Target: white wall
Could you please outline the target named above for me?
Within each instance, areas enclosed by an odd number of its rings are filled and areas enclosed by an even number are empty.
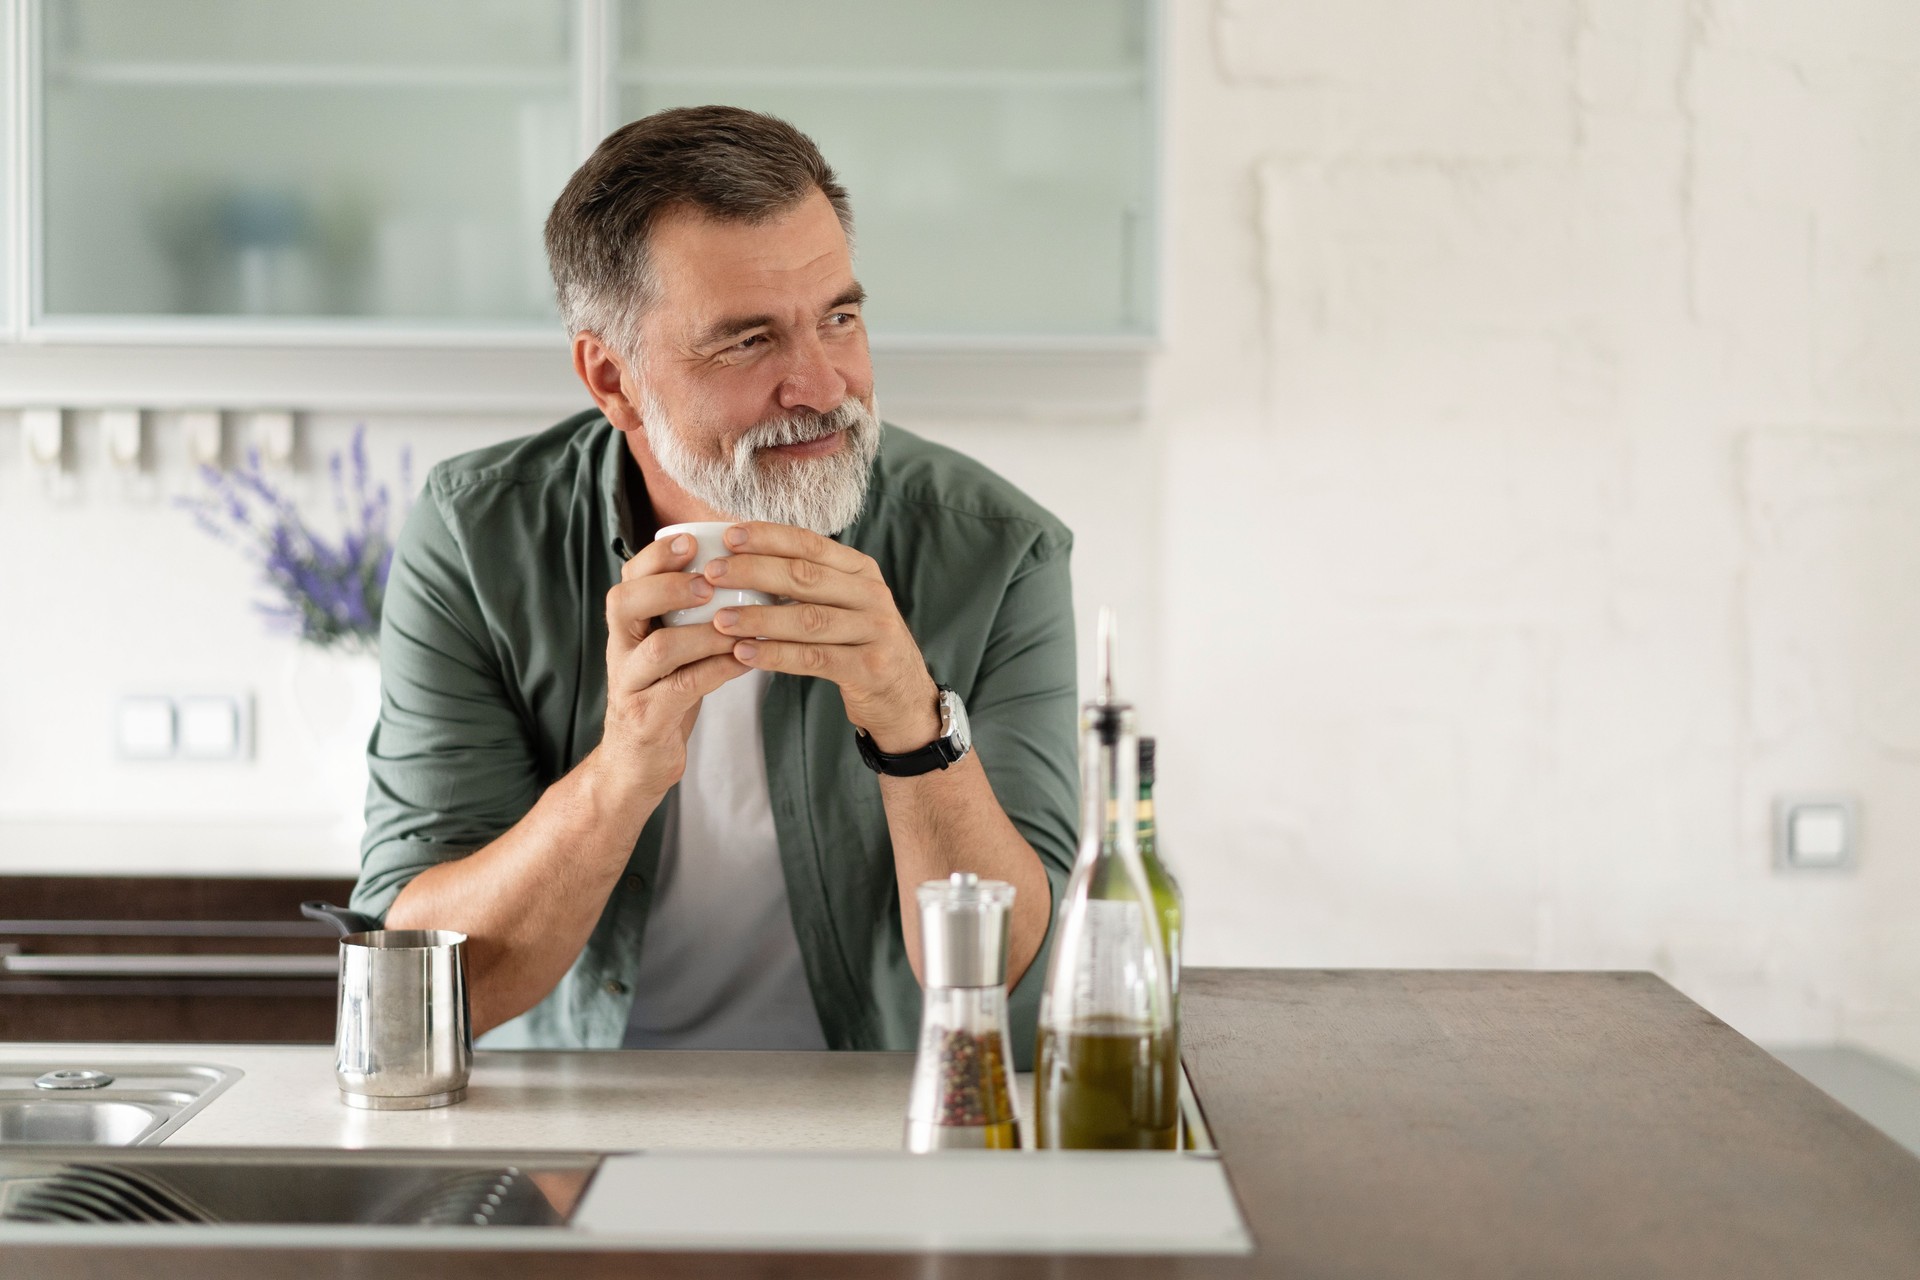
[[[1179,8],[1172,155],[1176,253],[1173,328],[1158,399],[1166,563],[1160,697],[1168,738],[1165,823],[1194,898],[1194,959],[1236,963],[1652,967],[1753,1035],[1786,1040],[1845,1036],[1920,1057],[1920,664],[1920,359],[1919,9],[1903,1],[1531,0],[1228,0]],[[1857,876],[1784,878],[1769,871],[1770,800],[1780,789],[1847,789],[1864,799],[1866,850]]]
[[[900,417],[996,466],[1076,527],[1078,605],[1114,600],[1128,622],[1124,664],[1163,749],[1162,823],[1190,895],[1196,963],[1617,966],[1655,969],[1751,1034],[1774,1040],[1851,1039],[1920,1061],[1920,622],[1920,193],[1920,10],[1902,0],[1607,0],[1172,0],[1167,334],[1145,422]],[[286,643],[258,635],[244,569],[157,500],[119,494],[83,421],[76,496],[53,499],[22,463],[15,419],[0,415],[0,867],[101,855],[156,869],[219,857],[346,864],[328,764],[300,727]],[[188,681],[247,684],[259,699],[260,759],[244,769],[116,764],[104,726],[118,689]],[[1770,802],[1776,791],[1849,790],[1864,801],[1866,851],[1857,875],[1785,878],[1770,871]],[[408,443],[420,462],[544,424],[503,417],[371,419],[381,458]],[[307,433],[315,455],[344,443],[354,415],[326,414]],[[190,480],[163,423],[158,490]]]

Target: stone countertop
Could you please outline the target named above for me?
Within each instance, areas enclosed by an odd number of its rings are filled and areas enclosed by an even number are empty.
[[[0,1061],[48,1062],[66,1066],[143,1062],[205,1063],[237,1068],[245,1074],[165,1140],[171,1146],[636,1150],[648,1149],[899,1150],[913,1062],[911,1054],[648,1051],[478,1051],[466,1101],[423,1111],[368,1111],[343,1105],[335,1087],[331,1045],[0,1044]]]
[[[1190,970],[1183,976],[1184,1061],[1257,1248],[1253,1256],[1222,1258],[891,1255],[585,1251],[485,1252],[478,1244],[415,1249],[144,1247],[0,1246],[0,1273],[68,1278],[328,1274],[380,1280],[545,1278],[612,1280],[642,1271],[661,1280],[812,1274],[881,1278],[951,1275],[998,1280],[1244,1280],[1304,1276],[1472,1280],[1572,1275],[1597,1278],[1863,1280],[1920,1276],[1920,1161],[1684,996],[1647,973]],[[587,1097],[707,1099],[717,1113],[770,1114],[810,1100],[807,1082],[778,1079],[786,1101],[741,1096],[769,1082],[697,1080],[704,1065],[688,1054],[663,1078],[637,1057],[604,1069],[627,1080],[595,1095],[592,1063],[584,1062]],[[869,1055],[867,1086],[893,1098],[853,1130],[832,1107],[807,1122],[812,1133],[895,1146],[909,1060]],[[311,1109],[344,1130],[322,1049],[245,1051],[312,1055],[296,1097],[236,1092],[230,1117],[267,1117],[272,1105]],[[398,1122],[363,1139],[389,1144],[409,1129],[420,1144],[444,1124],[448,1140],[499,1141],[480,1121],[485,1099],[438,1115],[394,1113],[352,1120]],[[623,1128],[610,1109],[573,1129],[599,1148],[647,1144],[645,1115]],[[542,1071],[538,1054],[507,1063],[487,1054],[486,1080],[535,1092],[515,1071]],[[521,1127],[502,1116],[498,1132],[561,1147],[573,1141],[554,1119]],[[176,1140],[219,1143],[232,1137],[193,1121]],[[861,1072],[861,1055],[821,1055],[822,1070]],[[733,1070],[752,1070],[746,1055],[704,1055]],[[20,1056],[43,1057],[46,1046],[10,1046]],[[185,1059],[223,1060],[202,1046]]]

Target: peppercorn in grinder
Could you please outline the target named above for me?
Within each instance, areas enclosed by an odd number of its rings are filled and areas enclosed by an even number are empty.
[[[922,883],[917,890],[921,920],[923,1019],[906,1125],[906,1147],[914,1153],[950,1149],[1020,1149],[1018,1100],[1012,1086],[1006,981],[1010,907],[1016,891],[1009,883],[981,880],[972,873],[956,873],[946,880]]]

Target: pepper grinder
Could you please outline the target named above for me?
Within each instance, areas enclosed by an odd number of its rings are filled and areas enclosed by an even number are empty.
[[[922,1028],[906,1123],[906,1147],[916,1154],[947,1149],[1020,1149],[1018,1103],[1008,1068],[1011,1061],[1006,983],[1010,907],[1016,892],[1010,883],[980,879],[973,873],[955,873],[947,880],[926,882],[918,887],[924,979]]]

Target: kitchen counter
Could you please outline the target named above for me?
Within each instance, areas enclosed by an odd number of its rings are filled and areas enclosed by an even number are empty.
[[[1920,1274],[1920,1161],[1654,976],[1617,973],[1189,971],[1183,997],[1186,1064],[1258,1248],[1251,1257],[1176,1258],[648,1253],[649,1276],[765,1275],[1054,1277],[1213,1276],[1492,1277],[1912,1277]],[[633,1253],[417,1250],[17,1247],[0,1248],[0,1272],[41,1277],[314,1274],[366,1277],[610,1277],[634,1274]],[[846,1097],[888,1098],[883,1114],[839,1132],[841,1140],[897,1142],[902,1057],[847,1055]],[[802,1146],[839,1124],[830,1110],[789,1128],[786,1108],[807,1105],[805,1084],[754,1079],[746,1061],[706,1096],[711,1106],[755,1111],[754,1090],[791,1088],[784,1102],[757,1109]],[[652,1066],[583,1054],[571,1079],[611,1100],[652,1088],[684,1104],[711,1082],[646,1083]],[[439,1115],[394,1113],[424,1145],[469,1126],[517,1124],[467,1103]],[[499,1064],[488,1054],[489,1082],[535,1106],[541,1071],[570,1072],[553,1054]],[[644,1118],[615,1119],[611,1104],[595,1126],[596,1146],[621,1146]],[[323,1071],[291,1088],[288,1109],[317,1106],[332,1086]],[[175,1135],[181,1141],[212,1140],[219,1102]],[[271,1049],[261,1063],[311,1062],[295,1050]],[[562,1146],[549,1120],[538,1141]],[[698,1125],[662,1114],[659,1125]]]
[[[29,1060],[79,1068],[118,1061],[206,1063],[237,1068],[245,1074],[165,1140],[168,1146],[637,1150],[648,1149],[899,1150],[913,1057],[897,1053],[621,1052],[478,1051],[468,1098],[458,1105],[420,1111],[373,1111],[346,1107],[336,1092],[331,1045],[0,1045],[0,1061]]]

